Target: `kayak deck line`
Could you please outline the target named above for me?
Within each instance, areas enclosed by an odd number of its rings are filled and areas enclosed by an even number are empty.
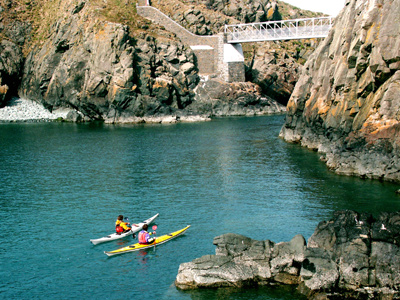
[[[131,245],[118,249],[111,251],[104,251],[104,252],[107,256],[111,256],[118,255],[130,252],[147,249],[164,243],[173,239],[179,236],[185,232],[190,226],[191,225],[188,225],[182,229],[179,230],[159,237],[157,237],[155,242],[150,244],[140,244],[138,243]]]

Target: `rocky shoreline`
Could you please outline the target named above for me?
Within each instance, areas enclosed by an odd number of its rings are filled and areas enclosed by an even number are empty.
[[[400,29],[399,22],[400,0],[379,2],[363,0],[347,0],[345,7],[336,19],[335,24],[328,36],[318,47],[306,62],[287,106],[288,114],[279,136],[287,141],[297,143],[321,153],[323,160],[329,168],[338,174],[390,181],[400,182],[400,46]]]
[[[26,123],[49,122],[57,121],[70,122],[86,122],[91,120],[86,118],[79,112],[70,108],[60,108],[51,112],[42,105],[32,100],[14,98],[7,103],[7,105],[0,109],[0,123]],[[203,115],[180,116],[176,115],[171,115],[169,116],[160,116],[134,117],[122,119],[117,123],[159,123],[164,124],[182,122],[197,122],[208,121],[212,120],[209,116]],[[105,123],[113,123],[112,120],[105,120]]]
[[[366,213],[360,213],[353,211],[337,211],[332,220],[320,222],[307,244],[303,236],[297,235],[289,242],[275,243],[269,240],[259,241],[240,235],[229,233],[214,238],[213,244],[217,246],[215,255],[206,255],[191,262],[181,264],[175,282],[177,288],[184,289],[232,287],[250,287],[270,285],[295,285],[300,293],[306,295],[308,299],[400,299],[400,212],[390,213],[382,213],[376,217]]]
[[[41,105],[32,100],[20,99],[15,98],[9,101],[6,106],[0,109],[0,122],[3,123],[26,122],[26,123],[33,122],[46,122],[58,120],[66,119],[68,114],[71,110],[66,108],[57,110],[53,112],[51,112],[46,109]]]

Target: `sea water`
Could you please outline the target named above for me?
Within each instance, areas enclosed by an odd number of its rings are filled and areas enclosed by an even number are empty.
[[[292,289],[277,287],[267,288],[198,290],[186,292],[175,289],[174,282],[180,264],[214,252],[213,238],[224,233],[242,234],[257,240],[288,241],[298,233],[308,239],[320,221],[329,220],[335,210],[350,209],[365,212],[396,211],[400,209],[400,197],[394,193],[400,185],[337,175],[328,170],[317,153],[286,142],[277,137],[284,120],[284,116],[215,119],[209,122],[160,125],[120,125],[53,123],[0,124],[0,299],[130,299],[150,297],[154,299],[302,299]],[[94,246],[88,240],[112,233],[117,216],[122,213],[134,224],[157,214],[161,214],[156,221],[158,228],[156,234],[161,235],[192,225],[185,235],[152,249],[108,258],[104,253],[137,242],[131,237]]]

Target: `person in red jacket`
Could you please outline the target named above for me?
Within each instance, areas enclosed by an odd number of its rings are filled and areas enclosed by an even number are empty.
[[[130,230],[131,230],[130,223],[124,222],[123,219],[124,219],[123,215],[119,215],[116,222],[116,232],[120,234],[120,233],[124,233]]]
[[[148,228],[148,226],[147,224],[143,224],[142,231],[139,232],[138,240],[139,238],[139,244],[150,244],[154,242],[155,240],[155,238],[151,238],[150,235],[155,233],[149,233],[147,232]]]

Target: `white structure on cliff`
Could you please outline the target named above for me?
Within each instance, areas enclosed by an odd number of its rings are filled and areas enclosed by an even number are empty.
[[[323,17],[319,18],[312,18],[276,21],[230,25],[226,25],[224,30],[226,37],[227,43],[240,43],[249,42],[266,41],[287,40],[298,39],[323,38],[327,36],[332,26],[333,21],[332,17]]]
[[[209,36],[201,36],[193,34],[167,16],[156,8],[149,6],[147,0],[139,0],[137,6],[137,13],[155,23],[163,26],[169,31],[175,33],[180,40],[185,44],[191,47],[196,56],[200,75],[209,75],[216,74],[223,80],[227,82],[244,82],[245,78],[244,57],[241,43],[248,42],[311,38],[319,38],[326,37],[332,26],[332,18],[321,18],[303,19],[257,23],[230,25],[225,27],[225,32],[217,35]]]

